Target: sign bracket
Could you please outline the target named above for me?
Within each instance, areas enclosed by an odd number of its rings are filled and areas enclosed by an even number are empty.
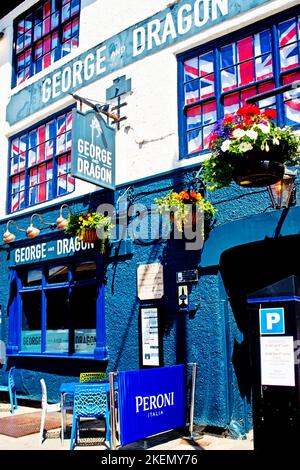
[[[116,114],[109,111],[109,104],[106,104],[102,105],[98,103],[93,103],[89,100],[74,93],[69,93],[74,99],[80,102],[81,105],[83,103],[90,107],[96,112],[100,114],[102,113],[103,114],[109,118],[113,120],[112,124],[117,123],[119,123],[122,119]]]

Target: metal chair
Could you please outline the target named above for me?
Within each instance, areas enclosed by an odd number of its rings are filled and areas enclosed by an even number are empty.
[[[9,393],[9,396],[11,408],[11,413],[14,414],[14,409],[15,411],[18,407],[17,403],[16,388],[14,379],[15,367],[11,367],[8,374],[8,384],[7,386],[3,385],[0,385],[0,392],[4,391]]]
[[[102,382],[107,380],[107,376],[106,372],[83,372],[85,373],[80,373],[80,375],[79,379],[80,383],[95,382]]]
[[[46,384],[44,380],[45,379],[40,379],[41,386],[42,390],[42,410],[41,423],[39,437],[39,443],[41,446],[44,439],[44,431],[46,415],[47,412],[56,412],[61,411],[61,406],[60,402],[58,403],[52,404],[48,404],[47,399],[47,391]],[[61,432],[63,432],[64,428],[64,413],[61,413]]]
[[[106,426],[106,442],[108,442],[111,448],[110,422],[110,418],[108,398],[109,387],[109,383],[83,383],[75,386],[74,401],[73,417],[71,437],[70,446],[70,450],[73,450],[76,443],[79,437],[79,426],[80,418],[104,418]]]

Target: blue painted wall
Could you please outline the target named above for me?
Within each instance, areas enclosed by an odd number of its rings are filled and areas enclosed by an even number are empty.
[[[183,251],[182,241],[135,242],[133,255],[110,259],[107,266],[106,279],[106,321],[109,362],[63,359],[11,358],[8,363],[17,365],[17,387],[20,394],[32,399],[41,399],[39,379],[44,376],[47,384],[50,400],[58,400],[59,382],[70,380],[84,370],[105,370],[110,371],[136,369],[141,366],[140,357],[139,308],[141,304],[136,295],[136,272],[138,264],[160,261],[164,264],[165,297],[154,304],[159,306],[163,365],[171,365],[184,362],[197,362],[199,366],[197,380],[195,422],[228,428],[246,432],[251,424],[251,409],[250,398],[240,385],[239,371],[234,359],[244,339],[244,333],[228,298],[219,264],[223,251],[233,246],[254,241],[256,232],[257,240],[264,240],[264,230],[268,231],[270,223],[277,227],[281,212],[268,209],[270,203],[266,189],[244,190],[233,184],[231,188],[209,194],[218,211],[217,225],[205,244],[203,253]],[[195,172],[190,170],[185,172],[175,172],[134,184],[135,202],[150,205],[157,196],[166,193],[171,187],[178,190],[186,186]],[[178,313],[177,308],[176,272],[197,267],[201,270],[199,282],[190,286],[190,302],[194,309],[191,314]],[[3,307],[2,339],[7,343],[8,319],[6,307],[8,302],[8,246],[0,245],[0,303]],[[96,207],[102,200],[110,201],[114,193],[105,191],[69,203],[71,207],[86,211]],[[297,224],[299,207],[292,208],[288,216],[289,229],[287,234],[300,233]],[[54,206],[39,212],[47,221],[56,220],[60,206]],[[15,218],[21,227],[28,227],[29,215]],[[0,374],[1,383],[6,382],[5,371]],[[120,187],[114,196],[115,198],[127,188]],[[234,241],[227,245],[224,236]],[[21,232],[17,232],[18,239],[25,236]],[[47,229],[42,228],[42,236],[47,234]],[[2,234],[6,223],[1,222]],[[241,364],[247,368],[247,362]]]

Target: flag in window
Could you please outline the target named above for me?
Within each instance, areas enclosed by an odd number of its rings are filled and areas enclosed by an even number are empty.
[[[279,25],[279,35],[280,55],[281,71],[289,70],[289,69],[293,68],[299,64],[299,60],[298,51],[299,44],[297,42],[297,32],[296,19],[291,19],[280,24]]]

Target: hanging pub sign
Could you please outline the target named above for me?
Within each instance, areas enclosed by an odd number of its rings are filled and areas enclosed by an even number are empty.
[[[115,190],[115,130],[109,126],[101,116],[93,110],[83,113],[75,109],[73,112],[72,136],[71,171],[72,175],[83,180],[104,188]]]

